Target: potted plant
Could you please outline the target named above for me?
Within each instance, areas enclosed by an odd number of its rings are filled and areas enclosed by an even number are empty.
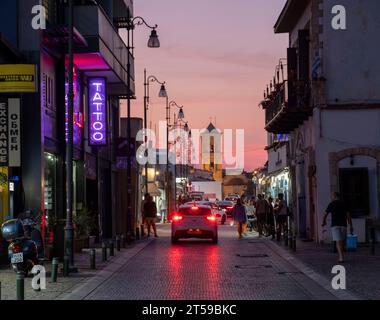
[[[75,227],[75,251],[80,253],[83,248],[89,247],[89,239],[90,233],[93,227],[93,219],[91,213],[91,211],[87,210],[89,209],[85,207],[81,210],[76,212],[75,216],[74,214],[73,220]]]
[[[1,193],[7,186],[8,182],[8,177],[5,173],[1,172],[0,173],[0,189]]]

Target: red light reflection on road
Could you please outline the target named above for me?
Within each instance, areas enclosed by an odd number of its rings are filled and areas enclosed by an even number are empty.
[[[221,299],[220,295],[221,293],[220,287],[222,279],[220,272],[221,268],[220,267],[220,250],[218,245],[207,246],[206,256],[207,255],[206,263],[207,283],[207,291],[212,294],[208,299]]]
[[[184,295],[183,286],[184,282],[183,275],[183,253],[184,247],[173,246],[169,251],[168,256],[168,262],[169,268],[168,281],[170,282],[169,289],[167,297],[174,300],[179,299],[183,299]]]
[[[220,299],[221,274],[220,273],[220,250],[218,245],[212,245],[206,241],[205,243],[198,241],[184,241],[172,247],[169,251],[167,263],[170,271],[167,280],[169,282],[167,296],[168,299],[178,300],[185,299]]]

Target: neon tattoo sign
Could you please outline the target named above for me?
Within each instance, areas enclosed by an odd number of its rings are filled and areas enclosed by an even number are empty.
[[[103,146],[107,144],[107,128],[106,87],[106,80],[103,78],[89,78],[89,140],[89,144],[95,146]]]

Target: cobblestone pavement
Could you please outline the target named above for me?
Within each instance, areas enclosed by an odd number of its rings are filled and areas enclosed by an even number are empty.
[[[170,244],[170,225],[160,225],[159,230],[160,238],[141,241],[110,258],[107,263],[101,262],[101,251],[97,249],[97,271],[90,270],[88,254],[84,253],[76,256],[76,265],[79,269],[78,273],[65,278],[60,274],[57,283],[50,283],[50,264],[46,264],[47,274],[47,289],[36,293],[31,287],[31,277],[25,281],[25,296],[27,300],[77,299],[134,300],[206,300],[210,299],[253,300],[261,300],[354,299],[380,299],[380,279],[377,275],[380,264],[379,252],[373,257],[368,247],[360,247],[357,252],[347,253],[345,266],[347,271],[347,291],[335,291],[331,288],[332,266],[336,264],[336,256],[329,247],[298,241],[297,252],[293,253],[281,243],[274,242],[267,239],[258,239],[254,233],[241,240],[237,239],[235,228],[230,226],[221,226],[219,230],[219,245],[207,241],[197,240],[185,240],[175,245]],[[16,298],[16,274],[8,268],[0,268],[1,300],[12,300]]]
[[[369,245],[359,245],[358,250],[354,252],[347,252],[345,255],[346,262],[343,264],[346,269],[347,281],[347,289],[363,299],[376,300],[380,300],[380,279],[379,275],[380,265],[380,246],[377,244],[375,255],[372,255]],[[306,242],[298,240],[297,245],[297,251],[291,255],[314,270],[317,273],[325,277],[330,277],[331,273],[332,267],[337,264],[337,254],[333,252],[331,245],[318,245],[312,242]],[[282,242],[280,246],[284,247]]]
[[[73,273],[68,277],[63,277],[62,272],[62,263],[60,265],[57,283],[52,283],[50,278],[51,264],[49,263],[44,263],[47,278],[46,285],[46,290],[36,291],[33,290],[31,285],[32,277],[30,276],[25,279],[25,300],[53,300],[63,295],[72,291],[72,289],[79,285],[84,284],[99,273],[98,271],[102,269],[109,264],[112,264],[120,254],[116,252],[116,257],[108,257],[108,262],[102,262],[101,249],[96,249],[96,270],[91,270],[89,256],[88,252],[84,252],[80,254],[75,254],[75,264],[78,269],[78,273]],[[16,300],[16,273],[7,266],[1,266],[0,269],[1,300]],[[130,249],[123,249],[122,252],[128,251]]]
[[[135,255],[128,263],[124,265],[101,285],[87,294],[86,299],[107,300],[192,300],[224,299],[241,300],[261,300],[268,299],[272,300],[337,299],[337,295],[312,279],[294,266],[280,255],[287,252],[266,239],[258,239],[252,235],[242,240],[237,239],[235,228],[230,226],[221,226],[219,230],[219,244],[215,245],[210,242],[199,240],[185,240],[173,246],[170,242],[170,226],[160,226],[159,233],[160,237],[152,241],[146,248]]]

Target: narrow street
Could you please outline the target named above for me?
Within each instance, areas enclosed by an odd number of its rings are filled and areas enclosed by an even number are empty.
[[[197,240],[183,240],[178,244],[172,245],[170,241],[170,225],[159,226],[159,238],[152,240],[144,249],[140,251],[129,261],[114,272],[112,276],[86,295],[85,299],[96,300],[223,300],[238,300],[327,299],[338,299],[335,295],[322,287],[280,256],[282,250],[268,239],[258,239],[251,233],[244,239],[238,240],[234,228],[229,225],[219,226],[219,244],[215,245],[207,241]]]
[[[102,308],[96,301],[119,301],[130,319],[137,304],[149,305],[149,312],[138,310],[140,315],[168,315],[152,311],[150,301],[166,304],[206,301],[244,301],[252,315],[257,316],[255,308],[249,301],[278,301],[320,300],[380,300],[380,62],[379,57],[380,1],[274,0],[140,1],[124,0],[0,0],[0,301],[83,300]],[[292,304],[290,312],[265,306],[265,312],[278,311],[281,316],[301,314]],[[144,229],[156,226],[153,237],[144,236]],[[205,315],[225,315],[214,308]],[[103,311],[117,313],[115,308],[106,306]],[[312,307],[308,312],[323,311],[328,309]],[[256,231],[243,231],[247,225]]]

